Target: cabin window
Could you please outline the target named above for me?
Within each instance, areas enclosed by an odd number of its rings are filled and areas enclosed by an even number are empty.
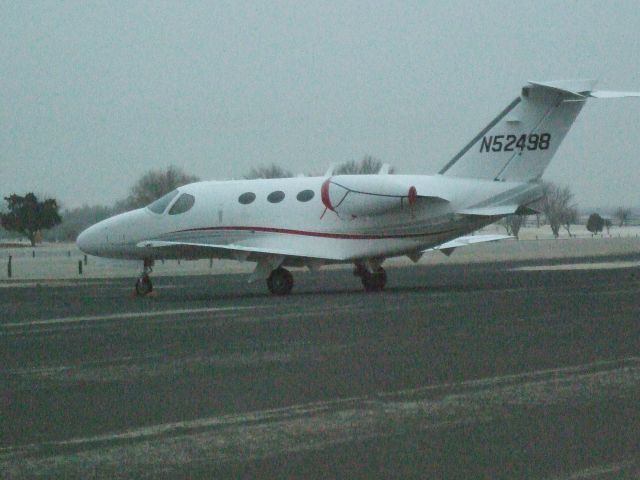
[[[175,202],[172,206],[169,211],[169,215],[174,215],[181,214],[186,212],[192,208],[195,202],[195,196],[185,193],[183,193]]]
[[[175,190],[161,197],[150,204],[149,204],[147,208],[154,213],[158,214],[162,214],[173,198],[179,194],[178,190]]]
[[[307,202],[314,198],[314,191],[312,190],[303,190],[297,194],[297,200],[301,202]]]
[[[255,199],[256,197],[255,193],[251,192],[247,192],[242,194],[238,197],[238,201],[239,203],[244,205],[252,203]]]
[[[285,197],[285,193],[282,191],[274,191],[267,196],[267,200],[271,203],[277,203],[282,201]]]

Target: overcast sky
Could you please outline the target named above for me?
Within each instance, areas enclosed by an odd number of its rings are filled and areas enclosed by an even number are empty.
[[[0,1],[0,194],[35,192],[57,197],[66,208],[89,204],[110,204],[125,195],[137,178],[150,169],[175,165],[204,179],[225,179],[242,176],[254,165],[276,163],[297,173],[324,172],[331,163],[359,159],[367,153],[395,166],[398,173],[435,173],[518,94],[525,81],[597,77],[601,89],[640,90],[640,9],[637,1],[413,1],[392,2],[300,1],[283,2],[39,1]],[[572,187],[579,205],[640,205],[640,99],[590,100],[543,177]]]

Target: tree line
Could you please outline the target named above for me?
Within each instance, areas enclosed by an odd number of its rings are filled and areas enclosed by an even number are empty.
[[[81,207],[59,211],[59,206],[56,200],[51,198],[38,199],[34,193],[29,193],[23,196],[13,194],[5,198],[6,208],[0,210],[0,224],[5,231],[3,236],[12,235],[25,237],[34,245],[42,239],[60,241],[73,241],[83,229],[115,214],[145,206],[165,194],[183,185],[198,181],[199,177],[185,173],[180,167],[170,166],[165,169],[153,169],[141,176],[131,188],[128,195],[111,206],[96,205],[92,206],[85,205]],[[558,237],[563,227],[571,237],[571,227],[579,222],[578,206],[573,202],[573,194],[568,186],[559,186],[548,182],[543,184],[543,197],[534,208],[542,213],[535,216],[539,227],[542,217],[548,223],[554,236]],[[361,160],[345,162],[334,167],[333,174],[374,174],[380,172],[384,164],[376,158],[366,154]],[[246,179],[269,178],[285,178],[295,176],[292,172],[276,164],[253,167],[242,177]],[[515,214],[506,217],[499,222],[509,234],[517,237],[525,219],[523,215]],[[587,223],[587,230],[597,233],[612,226],[611,220],[602,218],[599,214],[594,214]],[[620,228],[628,223],[632,210],[624,206],[614,210],[613,217]],[[388,173],[393,173],[393,168],[389,168]]]
[[[538,210],[540,214],[535,214],[538,228],[543,220],[548,224],[555,238],[559,238],[561,227],[572,237],[571,227],[580,223],[579,212],[577,206],[573,201],[573,194],[568,186],[562,186],[549,182],[543,182],[543,196],[537,203],[532,206],[534,210]],[[602,217],[599,213],[592,213],[589,217],[586,224],[587,230],[593,234],[601,233],[606,227],[608,233],[613,224],[611,219]],[[525,220],[527,215],[514,214],[506,217],[498,222],[506,229],[507,233],[518,238],[519,232]],[[632,211],[629,207],[619,207],[614,210],[612,217],[616,220],[618,227],[622,227],[629,223]]]
[[[127,197],[117,201],[113,206],[96,205],[92,206],[86,205],[60,212],[57,200],[50,198],[39,199],[32,191],[23,196],[15,194],[5,197],[6,209],[0,209],[0,224],[4,231],[2,236],[17,237],[26,237],[33,246],[43,239],[55,241],[74,241],[80,232],[89,226],[116,214],[145,206],[169,192],[181,186],[201,180],[196,176],[188,174],[180,167],[170,166],[165,169],[153,169],[141,176],[131,188]],[[369,174],[376,173],[382,168],[383,162],[368,155],[359,161],[346,162],[337,166],[334,170],[334,174]],[[267,178],[285,178],[294,176],[292,172],[274,164],[253,168],[242,177],[246,179]]]

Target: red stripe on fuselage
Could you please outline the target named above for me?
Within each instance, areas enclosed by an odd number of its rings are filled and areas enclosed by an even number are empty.
[[[455,229],[431,233],[402,234],[388,235],[347,234],[337,233],[317,232],[279,228],[265,227],[233,226],[225,226],[223,227],[207,227],[187,229],[171,232],[172,233],[194,232],[201,231],[246,231],[266,233],[275,233],[336,239],[357,240],[372,240],[395,239],[402,239],[426,237],[456,232]]]

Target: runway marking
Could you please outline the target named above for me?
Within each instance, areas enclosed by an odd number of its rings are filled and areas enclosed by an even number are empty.
[[[577,263],[553,265],[548,265],[526,266],[514,268],[512,271],[551,271],[574,270],[589,270],[612,269],[622,269],[627,268],[640,267],[640,262],[636,261],[622,261],[618,262],[606,262],[584,263]]]
[[[128,470],[144,469],[144,473],[167,472],[165,459],[172,458],[172,468],[177,470],[195,460],[213,464],[261,459],[292,452],[315,450],[331,445],[402,433],[408,429],[431,430],[496,421],[535,407],[595,402],[617,397],[633,398],[640,386],[640,357],[630,357],[625,359],[598,362],[563,368],[542,370],[455,383],[450,383],[409,390],[306,403],[286,407],[208,417],[195,420],[153,425],[120,432],[66,440],[0,448],[0,466],[12,476],[47,474],[53,476],[89,476],[98,471],[107,476],[112,472],[121,471],[124,461]],[[602,472],[616,472],[618,465],[610,465]]]
[[[296,319],[303,320],[335,314],[335,309],[330,306],[309,310],[292,312],[273,309],[273,315],[263,310],[279,306],[275,304],[266,304],[237,307],[226,307],[171,310],[115,314],[95,316],[59,318],[26,322],[17,322],[0,325],[0,337],[56,333],[91,328],[90,322],[95,321],[115,319],[116,320],[140,317],[145,317],[146,322],[155,324],[174,321],[170,316],[178,314],[190,314],[194,317],[188,320],[194,322],[208,319],[208,326],[219,327],[235,323],[256,324],[268,322]],[[340,308],[341,313],[355,312],[361,309],[361,306],[351,306],[347,305]],[[212,319],[201,316],[212,311],[226,314]],[[242,315],[243,312],[251,311],[259,308],[264,312],[255,316]],[[35,329],[25,327],[40,327]]]
[[[0,288],[34,288],[57,287],[84,287],[98,285],[98,284],[103,285],[108,282],[94,282],[85,280],[82,283],[76,280],[63,280],[53,279],[51,280],[32,280],[4,281],[0,282]]]
[[[137,318],[193,314],[238,311],[267,308],[263,305],[253,305],[249,306],[213,307],[206,308],[184,309],[166,310],[138,312],[130,312],[113,314],[67,317],[39,320],[24,322],[7,323],[0,325],[0,327],[13,328],[32,326],[52,325],[109,320],[117,320]]]
[[[640,473],[640,458],[632,458],[610,464],[592,467],[571,474],[553,477],[547,480],[584,480],[594,478],[601,478],[605,475],[609,478],[614,478],[611,474],[616,474],[615,478],[638,478]]]
[[[281,342],[278,346],[280,351],[271,349],[244,353],[234,352],[218,354],[200,351],[186,357],[168,358],[159,354],[134,356],[114,357],[107,360],[66,365],[29,367],[23,368],[10,368],[0,372],[15,376],[19,376],[22,382],[54,382],[58,385],[71,385],[84,382],[144,381],[152,378],[172,376],[177,370],[186,371],[203,368],[233,368],[253,366],[257,368],[270,364],[282,364],[305,361],[310,365],[315,364],[327,355],[337,355],[351,347],[353,344],[339,344],[326,347],[309,348],[304,342]]]

